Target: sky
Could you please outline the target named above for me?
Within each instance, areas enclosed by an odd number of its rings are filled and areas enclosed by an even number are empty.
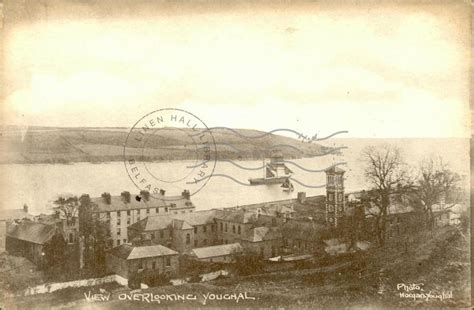
[[[48,1],[29,7],[5,7],[2,116],[4,124],[26,126],[109,126],[130,127],[145,114],[161,108],[180,108],[191,112],[204,121],[208,127],[250,128],[267,131],[278,128],[290,128],[309,135],[325,136],[339,130],[348,130],[346,136],[374,138],[393,137],[466,137],[470,136],[469,105],[469,66],[470,34],[468,9],[458,2],[447,2],[442,5],[362,5],[307,3],[262,3],[254,5],[242,1],[233,5],[191,4],[158,5],[148,2],[139,5],[129,1]]]

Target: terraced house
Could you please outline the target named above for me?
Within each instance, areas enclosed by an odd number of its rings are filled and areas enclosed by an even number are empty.
[[[110,246],[117,246],[121,244],[129,242],[127,228],[131,225],[150,216],[162,214],[171,214],[176,215],[194,212],[196,206],[191,202],[189,191],[185,190],[181,196],[171,197],[168,201],[159,197],[151,197],[149,192],[141,190],[140,195],[133,196],[127,191],[122,192],[120,196],[112,196],[108,193],[103,193],[101,197],[91,198],[92,207],[91,211],[96,217],[105,222],[109,223],[111,242]],[[164,192],[161,193],[164,199]]]

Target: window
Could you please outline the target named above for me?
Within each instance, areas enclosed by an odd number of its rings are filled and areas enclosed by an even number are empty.
[[[124,245],[127,241],[127,239],[123,239],[123,240]]]
[[[264,247],[260,247],[260,255],[263,256],[264,256]]]
[[[117,246],[120,245],[120,239],[117,239]]]
[[[129,218],[127,218],[127,225],[130,225],[131,221],[131,219]]]
[[[223,231],[223,223],[220,223],[220,230]]]
[[[190,244],[190,234],[186,234],[186,244]]]
[[[232,231],[235,235],[236,232],[235,225],[233,225],[232,227]]]
[[[229,231],[228,230],[228,226],[226,222],[225,227],[225,232]]]
[[[214,232],[215,230],[215,225],[213,224],[211,224],[211,231]]]
[[[152,269],[156,269],[156,263],[154,260],[152,263]]]
[[[169,267],[171,266],[171,259],[168,257],[166,257],[165,262],[166,266]]]
[[[121,234],[121,230],[119,227],[117,230],[117,236],[120,236]]]
[[[276,224],[276,218],[272,217],[272,225],[275,226],[276,226],[277,222]]]
[[[165,207],[165,211],[167,214],[168,210],[168,207]]]
[[[194,240],[194,246],[197,247],[198,245],[198,240]]]
[[[197,227],[194,227],[194,233],[197,234]]]
[[[140,260],[139,263],[139,268],[142,269],[144,268],[144,264],[143,260]]]
[[[117,226],[120,226],[121,225],[121,221],[120,218],[117,218]]]
[[[150,214],[150,209],[146,209],[146,213],[147,215]]]
[[[130,216],[130,210],[127,210],[127,216]]]
[[[397,217],[397,223],[401,223],[401,221],[400,217]]]
[[[203,242],[204,245],[207,245],[207,239],[204,239]]]
[[[155,233],[151,233],[150,235],[150,239],[153,240],[154,240],[155,235],[153,234]]]
[[[329,193],[328,195],[328,199],[329,201],[333,201],[334,197],[332,193]]]
[[[160,230],[160,238],[164,238],[164,231],[162,230]]]
[[[241,227],[239,224],[238,229],[238,234],[241,234]]]
[[[224,241],[224,244],[228,244],[228,242],[226,238]]]
[[[73,243],[74,241],[74,237],[72,233],[70,233],[69,236],[69,243]]]
[[[159,213],[159,208],[157,207],[155,211],[157,212],[155,213]]]
[[[338,200],[339,202],[342,201],[342,193],[338,193]]]
[[[207,231],[207,227],[205,224],[203,227],[203,232],[206,233]]]

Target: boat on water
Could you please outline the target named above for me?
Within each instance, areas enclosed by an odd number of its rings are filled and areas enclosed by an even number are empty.
[[[280,186],[283,188],[283,191],[288,192],[292,192],[294,191],[294,187],[289,178],[285,179],[287,180]]]
[[[289,178],[293,172],[284,164],[283,159],[281,152],[272,154],[269,164],[264,162],[266,161],[263,160],[264,177],[260,178],[250,178],[248,182],[252,185],[275,184],[283,184],[289,181]]]

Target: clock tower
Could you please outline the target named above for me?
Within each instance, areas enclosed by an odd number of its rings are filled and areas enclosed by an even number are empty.
[[[336,227],[341,217],[344,216],[345,208],[344,185],[344,175],[345,171],[335,166],[333,166],[325,170],[326,176],[326,220],[327,224],[333,227]]]

